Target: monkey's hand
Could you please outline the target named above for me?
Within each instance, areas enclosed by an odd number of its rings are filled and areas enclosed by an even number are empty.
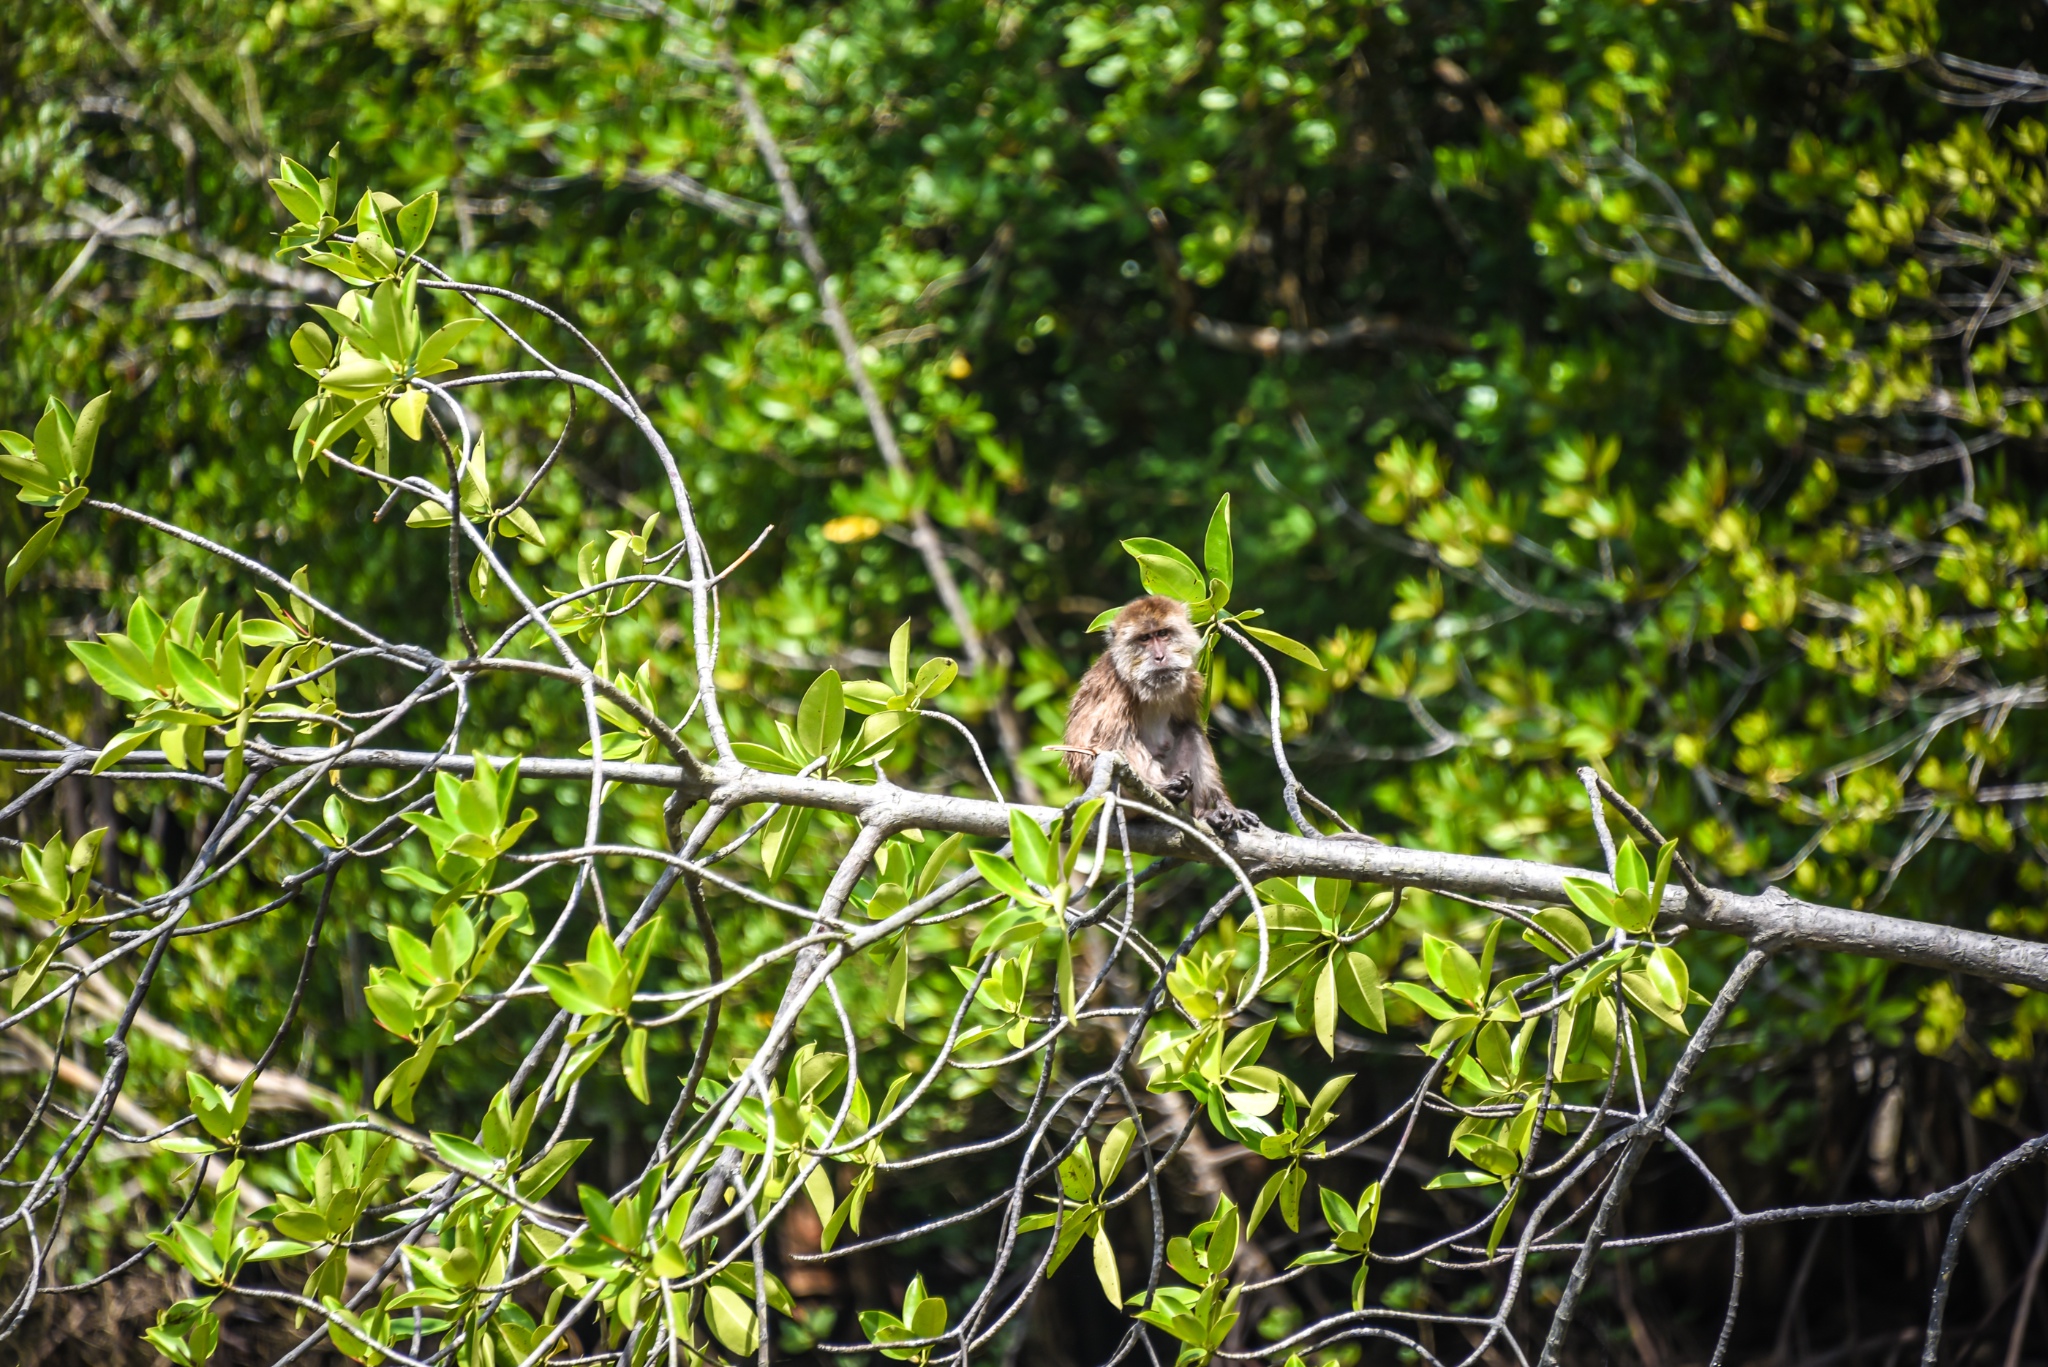
[[[1173,804],[1178,805],[1186,800],[1192,790],[1193,779],[1191,774],[1183,772],[1168,779],[1160,786],[1159,792]]]
[[[1264,824],[1257,815],[1247,810],[1226,804],[1199,815],[1201,820],[1220,836],[1260,828]]]

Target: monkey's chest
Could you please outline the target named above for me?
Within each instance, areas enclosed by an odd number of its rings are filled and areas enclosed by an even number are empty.
[[[1141,719],[1137,732],[1139,741],[1156,761],[1163,761],[1173,749],[1177,738],[1176,729],[1170,716],[1151,719]]]

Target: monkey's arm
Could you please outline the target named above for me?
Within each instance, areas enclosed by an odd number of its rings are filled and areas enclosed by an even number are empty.
[[[1200,725],[1190,719],[1178,728],[1173,747],[1162,765],[1168,776],[1167,793],[1182,787],[1194,815],[1220,834],[1250,829],[1262,824],[1257,815],[1234,806],[1225,788],[1208,738]]]
[[[1066,758],[1071,777],[1078,782],[1090,781],[1096,754],[1119,753],[1135,777],[1156,790],[1166,787],[1167,776],[1137,734],[1134,719],[1135,706],[1105,657],[1085,674],[1072,699],[1063,743],[1071,748]]]
[[[1159,790],[1136,772],[1120,751],[1105,750],[1093,757],[1089,786],[1064,809],[1070,815],[1081,803],[1104,796],[1114,783],[1127,796],[1145,804],[1167,810],[1172,809],[1185,795],[1184,791],[1178,796]]]

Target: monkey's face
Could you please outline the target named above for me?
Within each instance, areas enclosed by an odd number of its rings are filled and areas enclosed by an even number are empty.
[[[1119,672],[1140,696],[1149,698],[1165,696],[1183,690],[1195,665],[1199,639],[1186,621],[1152,619],[1133,623],[1119,632],[1116,650]]]

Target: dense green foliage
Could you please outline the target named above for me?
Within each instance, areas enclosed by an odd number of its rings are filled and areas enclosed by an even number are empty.
[[[259,556],[381,633],[456,649],[471,624],[506,620],[507,591],[463,565],[465,620],[453,618],[446,532],[294,449],[293,416],[313,391],[293,334],[347,285],[279,247],[279,157],[340,178],[343,216],[367,188],[440,199],[433,259],[452,276],[537,297],[561,317],[527,322],[552,351],[592,337],[673,449],[720,568],[775,528],[723,585],[719,675],[738,740],[789,754],[820,671],[876,680],[907,618],[913,662],[973,654],[912,542],[915,509],[939,526],[988,660],[933,697],[978,734],[1006,791],[1072,796],[1053,744],[1097,614],[1140,589],[1123,538],[1199,546],[1219,496],[1232,496],[1239,601],[1317,649],[1325,670],[1283,662],[1277,717],[1300,779],[1359,829],[1424,848],[1591,864],[1600,858],[1576,768],[1591,763],[1673,835],[1710,881],[2035,937],[2048,930],[2048,778],[2035,759],[2048,692],[2048,490],[2035,472],[2048,422],[2048,138],[2037,83],[2009,103],[1975,98],[2002,81],[1936,55],[2010,65],[2044,41],[2033,8],[1807,0],[1719,6],[1597,1],[821,4],[666,17],[619,5],[312,0],[158,7],[31,0],[0,18],[1,425],[30,431],[51,394],[72,406],[111,391],[90,480],[94,493]],[[1770,1195],[1936,1184],[2042,1127],[2041,997],[1848,958],[1777,961],[1686,1122]],[[673,544],[674,500],[630,423],[557,385],[464,391],[489,438],[487,511],[548,469],[496,544],[555,592]],[[0,708],[100,745],[131,724],[65,643],[134,627],[128,604],[261,612],[246,585],[197,547],[77,509],[0,613]],[[282,1061],[344,1102],[367,1104],[439,1026],[396,956],[433,935],[425,887],[481,889],[491,876],[414,839],[411,880],[348,866],[322,934],[341,975],[316,979]],[[266,1052],[309,926],[304,909],[179,943],[150,1011],[231,1056]],[[10,836],[110,828],[98,868],[119,889],[160,892],[192,858],[220,804],[195,790],[72,781]],[[907,463],[885,463],[716,48],[736,51],[791,162]],[[960,992],[939,961],[974,937],[920,939],[923,974],[879,954],[851,1002],[874,1095],[942,1039]],[[644,1080],[687,1072],[696,1038],[621,1030],[644,1063],[594,1072],[587,1114],[610,1128],[576,1173],[599,1184],[636,1170],[663,1122]],[[473,689],[457,750],[567,756],[590,740],[573,687],[495,678]],[[657,594],[588,631],[654,714],[676,720],[693,697],[687,613]],[[1238,801],[1283,824],[1261,676],[1227,649],[1211,668],[1211,723]],[[918,1320],[925,1288],[880,1265],[812,1282],[784,1350],[854,1335],[856,1308]],[[416,1101],[421,1127],[470,1133],[528,1043],[508,1033],[443,1062]],[[1411,893],[1372,971],[1420,985],[1424,932],[1481,947],[1490,916]],[[899,783],[969,793],[987,786],[955,731],[919,720],[889,762]],[[908,1117],[908,1145],[998,1130],[1022,1098],[961,1086]],[[144,1227],[86,1170],[71,1236],[100,1267],[139,1247]],[[1857,1157],[1874,1098],[1906,1089],[1928,1118],[1889,1170]],[[127,1095],[164,1117],[192,1108],[177,1047],[141,1040]],[[745,860],[814,900],[839,852],[804,853],[801,827]],[[790,930],[738,904],[718,907],[728,968],[785,940]],[[551,848],[581,839],[576,785],[527,782]],[[1279,1007],[1274,1055],[1319,1059],[1314,988]],[[1719,1310],[1676,1286],[1667,1343],[1705,1357]],[[245,865],[216,890],[210,918],[275,896],[284,866]],[[2032,1245],[2017,1219],[1981,1252],[1989,1310]],[[768,1029],[776,995],[762,986],[726,1005],[738,1058]],[[1037,1327],[1033,1360],[1095,1360],[1097,1299],[1068,1338]],[[904,1225],[962,1194],[883,1179],[875,1197]],[[518,369],[513,343],[486,327],[461,340],[465,368]],[[1360,1181],[1321,1188],[1331,1228],[1370,1223]],[[661,845],[659,797],[624,789],[611,802]],[[666,988],[701,972],[681,947],[641,945]],[[611,758],[657,756],[654,735],[618,711]],[[186,1189],[168,1157],[139,1179],[162,1212]],[[45,519],[8,501],[0,548],[12,556]],[[1361,1294],[1429,1304],[1429,1277],[1404,1273]],[[1686,946],[1703,989],[1725,974],[1729,945]],[[391,437],[400,470],[443,477],[431,447]],[[947,1274],[971,1284],[985,1250],[958,1236]],[[409,744],[439,744],[453,708],[416,720]],[[1252,1339],[1281,1337],[1301,1307],[1275,1304]],[[402,682],[362,680],[356,706],[389,705]],[[426,290],[430,327],[475,310]],[[1191,927],[1208,901],[1183,889],[1167,913]],[[1204,1285],[1205,1224],[1180,1275]],[[620,860],[621,889],[657,869]],[[34,943],[14,922],[5,963]],[[1068,1192],[1090,1212],[1092,1168]],[[1248,1212],[1260,1182],[1229,1178]]]

